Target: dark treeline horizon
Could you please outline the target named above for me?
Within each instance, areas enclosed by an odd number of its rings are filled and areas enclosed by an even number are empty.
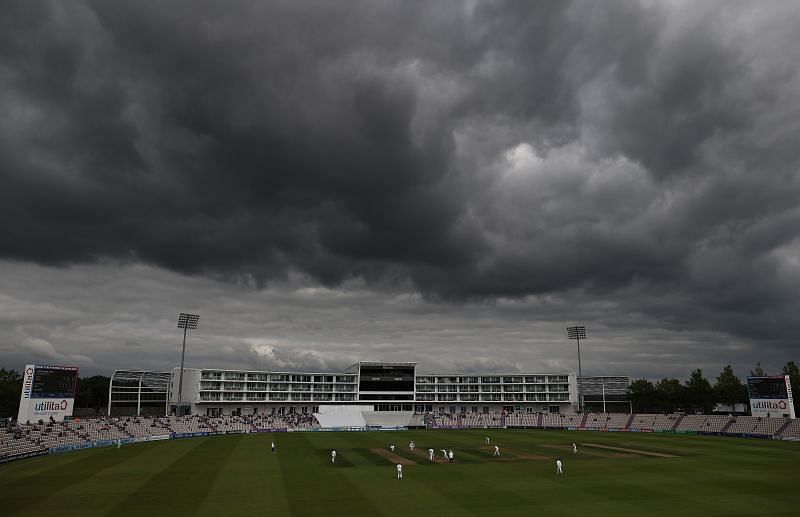
[[[710,414],[718,403],[729,406],[732,411],[735,404],[744,404],[749,411],[749,395],[747,385],[734,372],[731,365],[726,365],[716,378],[713,385],[704,375],[702,369],[698,368],[692,371],[684,384],[678,379],[665,377],[655,382],[642,378],[632,380],[629,389],[629,394],[633,411],[642,413],[667,412],[682,410]],[[746,377],[756,377],[774,375],[789,375],[792,387],[800,386],[800,369],[795,361],[788,361],[780,372],[766,372],[758,362]],[[800,411],[799,401],[795,397],[794,404],[796,413]]]

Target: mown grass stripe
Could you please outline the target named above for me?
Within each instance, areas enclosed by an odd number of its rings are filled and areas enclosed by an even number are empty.
[[[2,511],[20,511],[34,505],[45,505],[52,499],[58,497],[64,492],[68,492],[70,488],[91,476],[102,475],[108,470],[118,465],[121,460],[120,451],[115,448],[107,447],[98,449],[68,453],[62,458],[51,458],[58,461],[54,461],[52,468],[38,469],[2,486],[3,497]],[[146,453],[141,449],[126,450],[126,457],[131,458]],[[34,497],[24,495],[33,491]]]
[[[237,515],[287,515],[289,512],[284,483],[276,454],[270,451],[269,439],[240,439],[225,461],[221,464],[197,514],[220,516],[230,514],[231,504],[235,501]]]
[[[372,470],[371,467],[360,469],[343,468],[337,456],[336,464],[326,463],[320,464],[319,456],[328,456],[329,452],[328,446],[316,447],[309,436],[296,434],[293,438],[297,442],[294,447],[304,452],[290,457],[284,456],[279,459],[284,481],[289,488],[288,503],[292,516],[367,515],[381,515],[380,508],[363,499],[356,499],[352,497],[359,492],[358,487],[348,479],[346,472],[362,470]],[[328,442],[341,442],[334,438]]]
[[[225,463],[242,436],[232,436],[186,439],[192,446],[185,449],[183,453],[157,473],[114,508],[114,515],[145,515],[152,512],[154,508],[163,514],[168,513],[182,515],[195,514],[207,496],[209,488],[213,483],[221,466]]]

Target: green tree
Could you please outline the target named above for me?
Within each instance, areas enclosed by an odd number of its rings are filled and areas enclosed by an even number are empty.
[[[713,391],[709,381],[705,379],[700,368],[692,372],[686,383],[684,392],[685,396],[686,404],[689,408],[696,411],[698,410],[705,414],[710,413],[713,406]]]
[[[78,408],[92,408],[98,411],[107,406],[108,402],[109,377],[101,376],[93,376],[91,377],[79,378],[78,382],[75,406]]]
[[[685,389],[679,380],[675,378],[663,378],[656,383],[655,388],[660,411],[673,411],[679,408],[683,408],[685,405],[684,393]]]
[[[783,375],[789,375],[790,379],[790,383],[794,396],[794,400],[795,412],[797,416],[800,416],[800,367],[793,361],[789,361],[783,368]]]
[[[14,370],[7,370],[3,367],[0,371],[0,417],[12,417],[16,418],[19,410],[19,405],[22,388],[22,375]]]
[[[759,361],[756,365],[755,369],[751,370],[750,375],[751,376],[766,376],[767,374],[763,368],[762,369],[761,365]]]
[[[629,395],[632,405],[634,411],[645,413],[653,411],[658,407],[658,401],[656,395],[656,391],[653,383],[643,378],[632,381],[629,387]]]
[[[731,365],[726,365],[723,370],[717,378],[714,388],[714,393],[717,401],[724,404],[729,405],[733,409],[736,403],[747,403],[748,396],[746,387],[738,377],[734,373]]]

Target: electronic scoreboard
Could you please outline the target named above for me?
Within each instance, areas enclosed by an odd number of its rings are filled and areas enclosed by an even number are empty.
[[[60,421],[72,414],[77,387],[78,367],[46,365],[27,365],[23,375],[23,386],[21,394],[18,420],[23,422],[30,421],[46,420],[52,418]]]
[[[752,416],[767,417],[780,417],[795,418],[792,390],[789,376],[785,375],[771,376],[748,377],[748,389]]]

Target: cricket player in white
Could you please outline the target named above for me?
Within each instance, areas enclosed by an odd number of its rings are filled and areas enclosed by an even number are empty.
[[[395,445],[394,444],[390,444],[390,445],[389,449],[390,447],[391,452],[394,452],[395,448]]]
[[[490,437],[488,436],[486,436],[485,441],[486,445],[489,445],[490,443]]]
[[[557,459],[556,462],[556,466],[557,470],[556,471],[559,475],[563,474],[562,467],[562,463],[560,459]]]
[[[271,452],[275,453],[275,443],[273,440],[271,443]]]
[[[335,463],[336,456],[337,454],[335,450],[332,450],[331,453],[331,459],[332,463]]]
[[[409,445],[410,450],[412,450],[413,451],[415,447],[415,444],[413,440],[412,440]]]
[[[441,449],[442,454],[445,461],[448,459],[447,451],[445,449]]]
[[[450,449],[448,455],[449,463],[453,463],[454,457],[454,455],[452,449]]]
[[[121,446],[121,439],[118,439],[117,442],[117,448],[119,449]]]
[[[397,470],[397,479],[400,480],[403,478],[403,469],[402,464],[397,464],[396,468]]]
[[[499,446],[495,445],[494,447],[495,449],[493,456],[498,457],[500,456],[500,451]]]
[[[429,460],[430,462],[434,462],[434,449],[430,448],[428,451],[429,456]]]
[[[572,444],[573,448],[573,453],[577,453],[577,447],[575,443]]]

